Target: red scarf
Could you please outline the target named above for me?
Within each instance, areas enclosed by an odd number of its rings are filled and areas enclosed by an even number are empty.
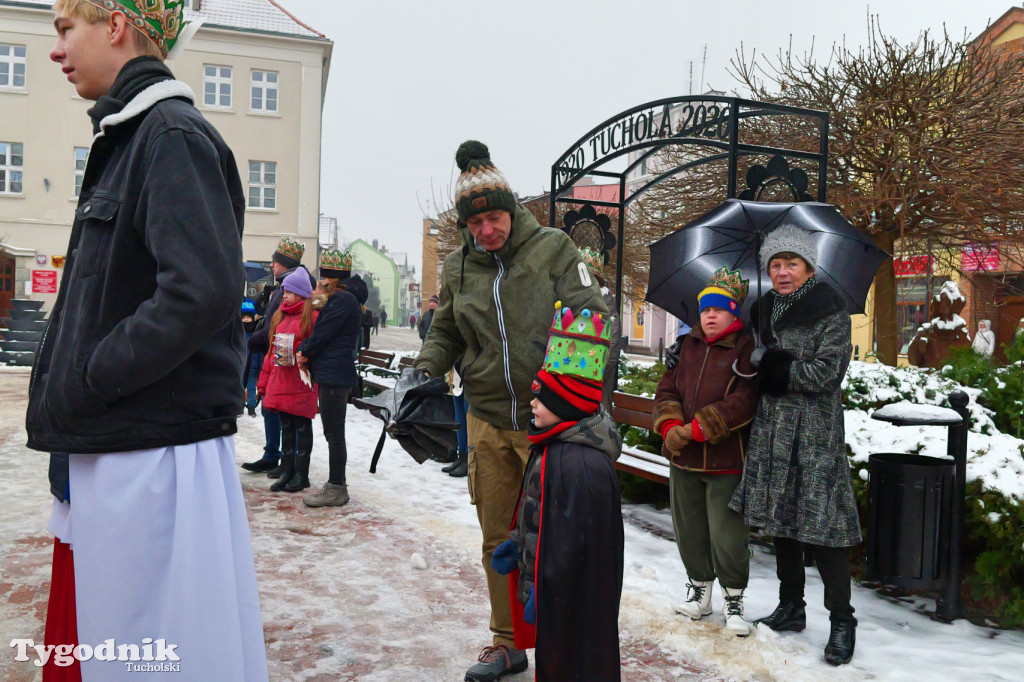
[[[713,337],[705,338],[706,342],[709,346],[727,336],[743,329],[743,322],[738,318],[736,318],[733,323],[728,326],[727,328],[717,335]]]
[[[558,434],[563,432],[576,425],[579,421],[561,421],[546,429],[537,429],[531,420],[528,430],[528,439],[535,444],[540,443]]]

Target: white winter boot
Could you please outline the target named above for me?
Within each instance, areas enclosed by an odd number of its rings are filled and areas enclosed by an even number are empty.
[[[712,613],[711,600],[713,581],[704,582],[695,580],[687,583],[689,597],[686,602],[675,606],[674,609],[677,613],[687,616],[694,620],[699,620],[704,616]]]
[[[739,637],[744,637],[749,635],[750,631],[750,624],[744,619],[743,612],[743,589],[723,588],[725,603],[725,629],[727,633],[731,633]]]

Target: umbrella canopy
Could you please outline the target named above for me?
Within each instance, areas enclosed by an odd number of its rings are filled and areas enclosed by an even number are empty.
[[[246,282],[256,282],[262,280],[270,275],[269,271],[261,264],[256,262],[244,262],[243,264]]]
[[[832,205],[815,202],[791,203],[769,203],[729,199],[718,207],[650,246],[650,265],[647,301],[659,306],[693,326],[699,323],[697,296],[715,271],[724,265],[734,270],[739,269],[750,282],[750,292],[740,315],[749,323],[749,310],[753,302],[773,287],[758,253],[766,235],[781,225],[791,225],[812,233],[817,253],[816,281],[829,283],[845,299],[850,314],[863,313],[868,291],[880,266],[890,255],[876,247],[870,239],[858,231]]]

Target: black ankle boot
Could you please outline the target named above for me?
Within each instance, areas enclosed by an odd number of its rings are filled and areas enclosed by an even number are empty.
[[[790,631],[799,632],[804,630],[806,626],[805,608],[803,602],[789,601],[780,603],[770,615],[754,622],[758,624],[763,624],[775,631]]]
[[[831,622],[831,631],[828,643],[824,649],[825,661],[832,666],[837,666],[849,663],[854,655],[856,632],[856,621],[850,620],[840,620]]]
[[[280,477],[284,471],[283,463],[280,460],[271,470],[267,472],[267,477],[271,479],[276,479]]]
[[[449,473],[463,465],[466,461],[467,457],[467,453],[457,453],[457,456],[446,466],[442,467],[441,471],[445,473]]]
[[[308,475],[310,463],[310,455],[298,455],[295,459],[295,470],[292,476],[283,487],[284,491],[289,492],[298,492],[310,487]]]
[[[282,472],[281,476],[270,486],[270,491],[277,492],[283,490],[295,473],[295,455],[284,454],[281,461]]]

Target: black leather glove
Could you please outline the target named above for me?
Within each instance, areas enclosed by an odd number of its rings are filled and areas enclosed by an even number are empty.
[[[679,355],[684,335],[681,335],[677,337],[676,341],[665,350],[665,364],[668,370],[673,371],[679,360]]]
[[[791,364],[796,358],[791,352],[781,349],[768,348],[760,361],[757,377],[758,385],[761,392],[775,396],[788,392],[788,386]]]

